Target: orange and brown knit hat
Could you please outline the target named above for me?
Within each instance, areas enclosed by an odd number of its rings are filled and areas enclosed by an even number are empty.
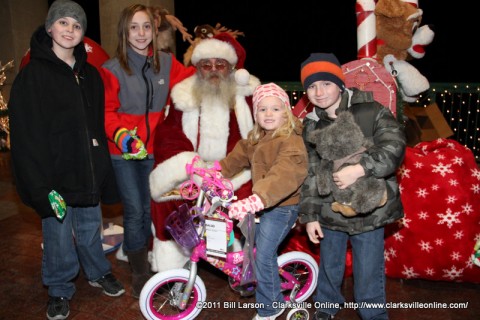
[[[317,81],[330,81],[338,85],[342,91],[345,89],[345,76],[342,70],[339,62],[335,55],[331,53],[312,53],[301,65],[301,81],[305,90],[313,83]]]

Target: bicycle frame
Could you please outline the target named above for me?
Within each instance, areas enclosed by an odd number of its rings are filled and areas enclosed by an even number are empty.
[[[233,279],[237,282],[241,281],[242,273],[242,265],[244,258],[244,251],[227,252],[225,258],[221,258],[213,256],[207,254],[207,249],[205,237],[205,229],[202,225],[200,237],[200,243],[193,248],[190,258],[190,272],[188,281],[185,287],[178,305],[179,309],[184,310],[186,306],[194,285],[197,274],[198,267],[197,264],[200,260],[204,260],[214,267]],[[300,287],[300,283],[293,275],[279,267],[279,275],[286,281],[281,283],[281,290],[292,290],[289,297],[291,302],[295,303],[295,297]],[[197,207],[201,207],[205,193],[201,191],[197,203]],[[209,212],[213,211],[222,204],[214,203],[210,208]],[[254,248],[254,254],[257,252]]]

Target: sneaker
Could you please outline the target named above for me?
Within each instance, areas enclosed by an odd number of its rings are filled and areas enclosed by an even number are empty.
[[[47,318],[50,320],[59,320],[66,319],[69,315],[70,311],[69,306],[69,302],[67,298],[63,297],[50,297],[48,302],[47,313]]]
[[[334,318],[334,316],[324,312],[318,311],[316,311],[314,317],[315,320],[330,320]]]
[[[263,317],[257,314],[251,319],[254,320],[273,320],[278,318],[285,310],[284,308],[277,313],[273,315],[269,316],[267,316]]]
[[[112,273],[108,273],[99,279],[95,281],[89,281],[90,286],[96,287],[103,288],[103,293],[107,295],[112,297],[116,297],[122,295],[125,291],[125,290],[122,284],[114,277]]]

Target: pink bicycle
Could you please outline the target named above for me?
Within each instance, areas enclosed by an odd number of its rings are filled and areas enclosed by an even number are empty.
[[[226,200],[219,197],[217,193],[199,189],[196,206],[189,208],[187,204],[180,206],[178,210],[169,215],[166,222],[168,229],[177,243],[191,251],[190,262],[182,269],[176,269],[158,273],[148,280],[141,292],[139,300],[141,312],[148,319],[176,320],[193,319],[202,311],[203,306],[208,306],[207,297],[207,291],[204,283],[197,273],[197,263],[202,259],[229,276],[229,285],[234,288],[242,283],[243,263],[246,258],[243,250],[218,254],[209,250],[209,237],[213,232],[205,227],[214,223],[224,224],[224,240],[230,243],[233,239],[233,223],[226,214],[229,203],[232,199],[233,195]],[[281,286],[286,306],[290,308],[286,319],[309,320],[309,312],[304,308],[297,308],[299,304],[309,298],[316,288],[318,272],[318,265],[314,258],[305,252],[293,251],[278,256],[279,274],[282,280]],[[214,302],[220,307],[222,302]]]

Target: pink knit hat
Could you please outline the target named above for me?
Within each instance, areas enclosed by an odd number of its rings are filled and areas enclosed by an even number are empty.
[[[253,93],[253,107],[254,117],[256,120],[257,109],[259,102],[263,99],[267,97],[277,97],[285,104],[286,108],[291,109],[290,103],[290,99],[287,93],[280,87],[274,83],[268,83],[266,84],[257,86]]]

